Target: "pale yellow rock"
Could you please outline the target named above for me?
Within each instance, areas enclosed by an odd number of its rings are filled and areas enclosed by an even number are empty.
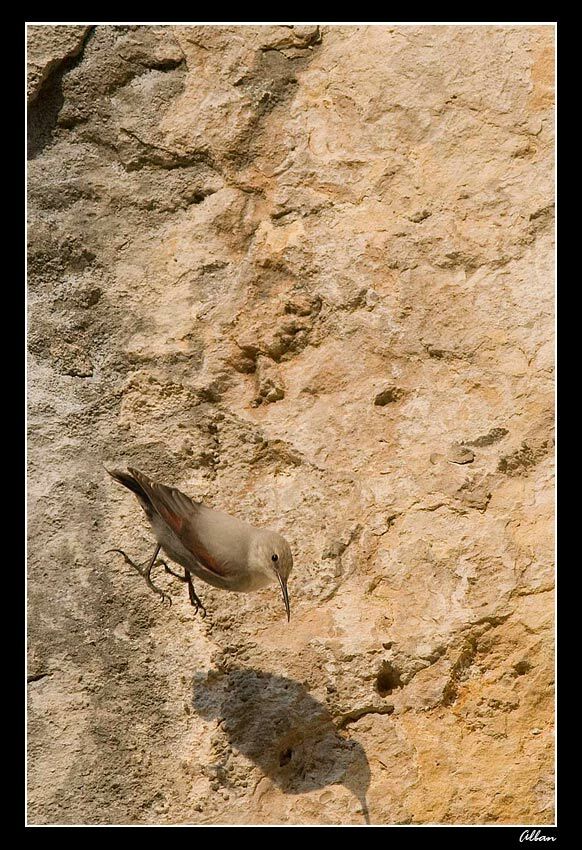
[[[38,96],[30,110],[29,213],[29,819],[31,823],[233,824],[554,823],[554,243],[554,31],[552,26],[96,26],[89,38],[53,27],[29,28],[29,64]],[[210,614],[196,618],[183,586],[158,568],[155,578],[175,600],[164,610],[136,573],[106,549],[121,547],[140,562],[153,553],[153,542],[135,498],[112,483],[101,464],[135,466],[200,500],[285,534],[294,552],[289,626],[276,588],[241,596],[195,585]],[[41,81],[63,67],[50,98]],[[83,44],[74,64],[59,65]]]

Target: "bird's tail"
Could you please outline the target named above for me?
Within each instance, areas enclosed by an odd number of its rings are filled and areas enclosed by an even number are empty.
[[[138,496],[142,498],[147,502],[149,502],[147,495],[142,487],[134,477],[128,472],[116,469],[111,470],[104,467],[112,478],[133,492]]]

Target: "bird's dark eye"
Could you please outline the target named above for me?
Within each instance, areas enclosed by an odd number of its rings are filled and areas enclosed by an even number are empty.
[[[277,554],[273,554],[272,557],[272,561],[274,562],[278,561],[278,556]]]

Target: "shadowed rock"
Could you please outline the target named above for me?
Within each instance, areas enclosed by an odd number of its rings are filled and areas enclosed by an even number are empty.
[[[359,799],[366,823],[370,823],[366,797],[370,781],[370,768],[364,748],[356,741],[346,740],[340,736],[327,708],[310,694],[303,685],[291,679],[254,669],[236,668],[224,673],[198,674],[193,681],[193,708],[204,719],[223,719],[222,729],[232,745],[242,754],[253,761],[284,793],[299,794],[338,784],[344,785]]]

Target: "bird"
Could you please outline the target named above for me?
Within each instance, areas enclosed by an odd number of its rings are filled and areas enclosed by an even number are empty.
[[[107,551],[121,554],[127,563],[136,569],[145,580],[149,588],[171,604],[171,598],[152,582],[150,575],[154,566],[163,565],[167,572],[188,585],[189,599],[196,613],[201,610],[201,616],[206,616],[206,609],[194,589],[192,580],[193,576],[217,588],[235,592],[252,592],[277,581],[283,596],[288,622],[290,621],[290,605],[287,584],[293,565],[293,556],[288,542],[274,530],[255,527],[237,518],[192,499],[179,490],[156,481],[131,466],[125,470],[104,468],[113,479],[134,493],[146,515],[156,539],[156,546],[152,557],[142,564],[136,564],[122,549],[112,549]],[[161,548],[170,560],[184,567],[184,577],[172,570],[164,560],[157,558]]]

